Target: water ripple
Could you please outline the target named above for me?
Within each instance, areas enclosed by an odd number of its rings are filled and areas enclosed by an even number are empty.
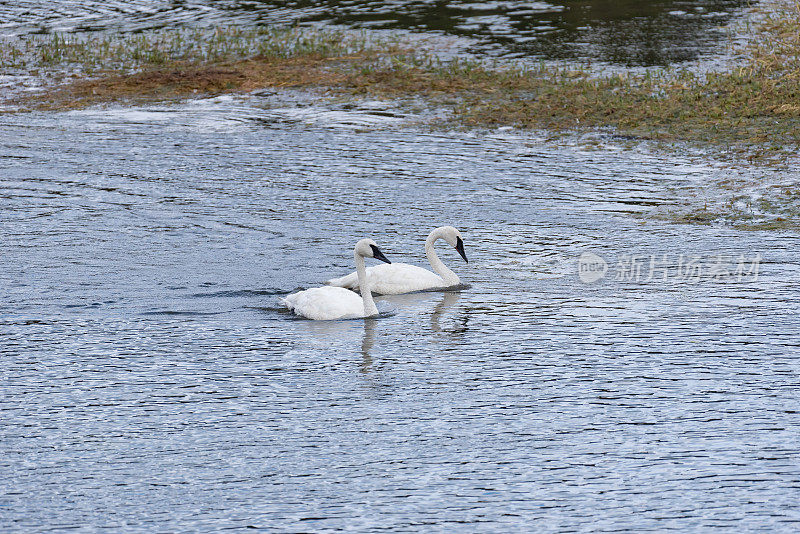
[[[548,2],[497,2],[449,3],[410,1],[379,2],[359,0],[336,2],[313,0],[303,2],[279,1],[184,0],[180,2],[166,2],[159,0],[59,2],[25,0],[13,2],[0,2],[0,35],[47,33],[56,31],[85,32],[113,29],[134,32],[150,29],[191,25],[250,24],[274,25],[278,24],[333,25],[361,29],[398,31],[420,33],[426,36],[451,36],[438,45],[490,56],[556,59],[586,59],[630,66],[658,65],[695,60],[711,51],[719,52],[725,39],[724,24],[748,4],[740,0],[721,0],[644,2],[632,0],[618,0],[611,9],[602,1],[576,3],[563,0]]]
[[[430,132],[407,128],[354,129],[338,118],[271,125],[259,99],[209,101],[173,107],[4,116],[0,156],[6,164],[0,181],[3,268],[0,272],[0,479],[0,524],[5,532],[62,529],[183,530],[258,529],[290,531],[357,530],[496,531],[796,530],[799,479],[797,435],[800,431],[797,236],[638,220],[631,215],[680,200],[700,183],[744,172],[705,165],[680,154],[660,155],[613,146],[594,152],[510,132]],[[430,228],[453,223],[463,232],[469,265],[442,243],[438,251],[470,287],[458,292],[429,292],[376,299],[385,312],[379,320],[318,322],[296,319],[278,307],[277,296],[352,271],[352,243],[363,236],[375,238],[390,258],[424,265],[423,242]],[[679,254],[764,256],[757,279],[616,280],[624,255],[669,256],[668,272],[677,273]],[[606,258],[611,267],[604,281],[584,285],[577,276],[577,258],[587,250]]]

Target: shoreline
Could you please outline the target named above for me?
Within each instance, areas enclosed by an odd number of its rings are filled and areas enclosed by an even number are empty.
[[[142,103],[250,92],[270,88],[321,89],[336,96],[400,99],[420,96],[434,107],[450,109],[453,127],[492,127],[505,126],[561,132],[612,128],[617,134],[636,139],[687,143],[725,149],[751,160],[766,159],[780,162],[800,144],[800,0],[785,0],[768,4],[748,42],[742,46],[743,61],[738,66],[700,74],[674,67],[637,73],[595,74],[577,65],[560,66],[505,63],[501,66],[464,58],[442,59],[399,38],[380,41],[356,34],[320,30],[220,28],[213,30],[162,30],[133,35],[110,35],[85,39],[59,35],[25,41],[25,47],[5,47],[1,63],[3,74],[37,76],[45,83],[42,91],[13,94],[3,104],[17,107],[16,111],[77,109],[107,103]]]
[[[705,184],[694,201],[673,209],[655,210],[644,218],[688,224],[723,224],[745,230],[795,230],[800,223],[800,195],[797,182],[784,173],[796,162],[800,139],[800,0],[781,0],[758,14],[758,26],[739,50],[742,61],[727,69],[700,73],[674,67],[637,73],[621,72],[606,75],[575,65],[488,63],[459,57],[442,59],[400,36],[380,40],[369,34],[288,28],[272,29],[218,28],[214,30],[167,30],[134,35],[105,35],[87,38],[52,36],[30,40],[27,49],[0,55],[0,64],[8,71],[10,59],[17,62],[10,70],[46,81],[39,92],[17,92],[1,103],[19,108],[2,113],[73,110],[109,104],[126,106],[176,102],[226,95],[241,95],[283,89],[315,92],[325,103],[374,99],[395,102],[399,108],[414,108],[415,125],[440,129],[485,129],[508,128],[544,132],[551,140],[597,135],[614,137],[625,143],[643,143],[660,152],[687,150],[730,167],[765,168],[779,179],[742,180],[734,177]]]

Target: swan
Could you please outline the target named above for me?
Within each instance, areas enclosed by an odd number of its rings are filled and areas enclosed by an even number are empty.
[[[371,291],[380,295],[393,295],[426,290],[441,289],[458,285],[460,281],[459,277],[440,260],[434,249],[434,245],[437,240],[443,239],[457,250],[466,263],[468,262],[460,232],[452,226],[444,226],[434,229],[429,235],[425,244],[426,255],[435,273],[423,268],[414,265],[403,263],[397,263],[389,265],[379,265],[366,269],[366,275]],[[362,277],[357,273],[352,273],[346,276],[329,280],[325,283],[330,286],[352,289],[362,288]]]
[[[368,257],[391,263],[383,254],[372,239],[363,239],[358,241],[354,249],[357,278],[360,286],[364,288],[360,297],[355,293],[344,288],[327,286],[308,289],[291,294],[279,301],[297,315],[314,320],[326,320],[364,318],[378,315],[378,310],[373,300],[366,274],[364,258]]]

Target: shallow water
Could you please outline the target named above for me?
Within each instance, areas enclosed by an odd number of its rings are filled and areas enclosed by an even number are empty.
[[[579,59],[631,66],[663,65],[694,60],[719,49],[726,37],[725,24],[749,3],[742,0],[660,0],[643,2],[639,0],[595,0],[538,2],[449,2],[405,1],[379,2],[359,0],[344,2],[331,2],[320,0],[251,2],[197,0],[166,2],[157,0],[64,2],[27,1],[0,2],[0,35],[61,31],[80,32],[119,28],[128,31],[177,26],[239,23],[278,24],[333,24],[353,28],[406,30],[427,35],[443,35],[464,38],[466,49],[472,53],[502,57],[528,57],[548,59]]]
[[[0,524],[3,530],[100,529],[152,532],[254,527],[269,531],[377,530],[503,532],[518,529],[544,531],[747,530],[796,531],[800,517],[798,311],[797,235],[641,221],[632,215],[680,201],[696,182],[723,179],[728,172],[680,155],[665,156],[606,143],[592,149],[510,132],[433,133],[402,125],[403,114],[375,101],[347,109],[297,107],[266,97],[247,100],[223,98],[178,106],[2,116],[0,123],[0,196],[3,268],[0,272],[0,421]],[[440,244],[440,254],[472,287],[460,293],[423,293],[379,299],[386,316],[370,321],[314,322],[293,318],[277,306],[278,296],[352,270],[352,246],[359,237],[372,236],[391,260],[425,264],[421,246],[429,229],[449,223],[462,229],[470,264]],[[712,278],[705,266],[696,279],[677,265],[693,254],[707,259],[720,254],[732,259],[762,254],[758,274]],[[608,274],[596,283],[582,282],[577,259],[586,251],[608,261]],[[628,255],[666,260],[652,281],[627,275]]]

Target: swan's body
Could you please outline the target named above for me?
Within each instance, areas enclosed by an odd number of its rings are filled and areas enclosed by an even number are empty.
[[[365,269],[371,291],[376,294],[383,295],[392,295],[447,287],[457,285],[459,280],[449,284],[440,276],[429,270],[414,265],[402,263],[403,264],[379,265]],[[361,288],[355,272],[344,277],[331,280],[325,283],[340,289],[345,288],[356,290]],[[384,269],[388,266],[392,269]]]
[[[349,319],[365,317],[378,314],[377,309],[373,310],[365,306],[361,296],[349,290],[343,288],[326,286],[308,289],[290,295],[282,299],[283,304],[296,314],[314,320]]]
[[[460,278],[440,260],[434,248],[434,244],[438,239],[443,239],[456,248],[466,262],[462,239],[458,230],[450,226],[435,228],[426,239],[425,248],[426,255],[434,272],[411,264],[401,263],[374,266],[366,269],[366,277],[371,292],[382,295],[390,295],[401,294],[418,291],[441,289],[455,286],[460,284]],[[325,283],[331,286],[356,290],[363,287],[357,271],[346,276],[330,280]]]
[[[341,287],[317,287],[295,293],[281,299],[281,303],[296,314],[314,320],[328,320],[362,318],[378,315],[378,310],[373,300],[365,270],[364,257],[372,257],[389,263],[372,240],[363,239],[356,244],[354,252],[358,280],[361,287],[365,288],[361,296]]]

